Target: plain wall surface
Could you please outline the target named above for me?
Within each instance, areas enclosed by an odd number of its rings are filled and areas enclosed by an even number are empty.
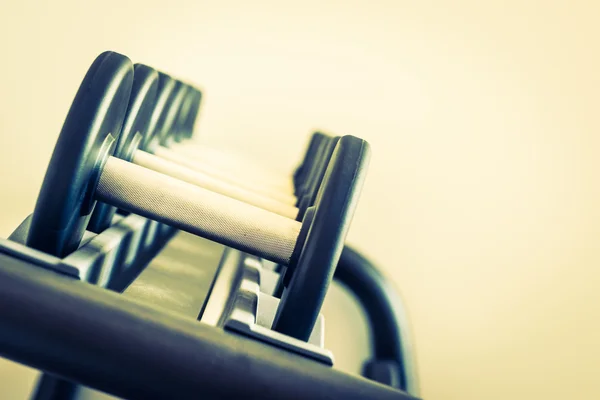
[[[424,399],[552,399],[600,397],[597,375],[600,364],[600,310],[597,287],[600,282],[600,220],[599,137],[600,3],[591,1],[420,1],[256,2],[152,1],[3,1],[0,7],[0,234],[5,238],[33,208],[55,141],[79,83],[94,58],[103,50],[113,50],[200,85],[205,95],[198,128],[200,140],[244,153],[274,168],[291,171],[302,155],[309,134],[317,128],[337,135],[350,134],[365,138],[372,144],[371,167],[348,240],[383,267],[401,290],[410,314]],[[8,363],[0,365],[0,398],[20,398],[31,374]],[[338,327],[336,349],[352,343],[351,331]]]

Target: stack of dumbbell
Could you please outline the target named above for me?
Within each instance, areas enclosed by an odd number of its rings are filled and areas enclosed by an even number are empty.
[[[298,357],[326,369],[333,364],[332,354],[323,348],[323,323],[320,310],[342,252],[367,168],[370,149],[366,141],[352,136],[335,137],[319,133],[312,134],[305,156],[293,176],[283,175],[213,148],[202,146],[192,139],[202,96],[196,87],[111,51],[100,55],[87,72],[71,106],[56,145],[33,213],[10,238],[18,244],[2,243],[4,251],[57,273],[95,285],[89,296],[97,289],[124,297],[168,244],[179,233],[224,246],[225,250],[193,321],[221,329],[228,338],[232,335],[283,353],[276,379],[287,381],[285,374],[305,375],[312,388],[303,387],[289,396],[312,396],[323,378],[330,380],[322,390],[342,390],[336,395],[362,398],[406,396],[400,392],[383,386],[334,375],[322,378],[298,367],[286,365],[285,357]],[[80,374],[67,372],[49,361],[54,350],[42,351],[32,360],[11,356],[19,361],[50,371],[39,380],[34,399],[75,399],[84,392],[73,380],[120,396],[165,398],[165,384],[150,380],[142,390],[132,376],[121,376],[119,384],[109,383],[97,363]],[[85,355],[70,349],[56,355],[64,364],[117,351],[87,348]],[[221,391],[208,384],[207,393],[220,398],[247,391],[255,396],[257,388],[228,387],[224,376]],[[264,386],[265,380],[250,362],[247,379],[263,383],[261,397],[278,398],[278,385]],[[264,361],[244,345],[235,354],[241,364],[251,359],[265,368]],[[203,397],[202,393],[191,393],[185,383],[170,389],[172,398]],[[370,378],[398,387],[376,375],[390,375],[389,362],[378,364]],[[59,326],[72,310],[65,304],[64,313],[56,316]],[[160,347],[165,343],[161,337],[145,338]],[[69,325],[84,327],[87,320],[69,320]],[[222,355],[215,354],[216,359],[225,358],[232,349],[222,349]],[[217,369],[223,366],[213,359],[206,359]],[[121,347],[123,359],[134,356]],[[102,319],[100,311],[87,319]],[[189,267],[202,271],[201,262]],[[220,339],[204,337],[212,345]],[[147,363],[159,362],[157,358],[149,357]],[[237,374],[231,368],[223,374]],[[174,325],[170,334],[179,333]],[[159,361],[170,365],[177,361]],[[400,387],[407,390],[406,381]]]

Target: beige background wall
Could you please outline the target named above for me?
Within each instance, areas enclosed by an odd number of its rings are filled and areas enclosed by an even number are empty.
[[[365,137],[373,146],[371,170],[349,240],[383,266],[403,292],[410,312],[425,399],[598,398],[600,303],[596,289],[600,281],[600,201],[598,113],[600,85],[599,3],[591,1],[458,1],[219,2],[187,1],[75,1],[5,2],[0,7],[0,234],[6,236],[32,210],[51,151],[71,101],[90,62],[103,50],[111,49],[200,84],[206,93],[198,133],[208,142],[223,144],[289,170],[295,165],[313,128]],[[0,363],[0,398],[17,398],[17,385],[30,379],[27,370]],[[337,337],[351,340],[347,329]]]

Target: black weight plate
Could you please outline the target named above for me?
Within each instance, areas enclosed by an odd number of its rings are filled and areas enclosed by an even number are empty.
[[[170,143],[173,132],[177,127],[176,123],[180,110],[185,99],[188,87],[180,81],[175,80],[175,86],[168,103],[164,110],[164,117],[161,124],[156,128],[156,139],[161,146],[168,147]]]
[[[106,149],[111,134],[115,140],[119,137],[131,90],[133,78],[133,67],[131,61],[125,56],[112,52],[105,52],[96,58],[83,80],[72,104],[58,139],[36,203],[27,240],[28,246],[56,256],[63,257],[76,249],[85,230],[93,204],[92,195],[95,181],[90,186],[90,181],[96,179],[98,172],[98,160],[111,152],[114,147]]]
[[[303,178],[301,185],[295,188],[295,194],[297,198],[296,207],[301,208],[303,205],[304,207],[299,214],[303,214],[308,206],[314,203],[308,204],[305,198],[312,192],[319,189],[324,173],[327,167],[334,149],[337,142],[338,138],[335,139],[335,143],[331,143],[334,139],[328,136],[327,136],[320,139],[313,150],[313,154],[305,160],[306,166],[306,173]]]
[[[366,173],[370,153],[368,142],[352,136],[344,136],[339,140],[325,175],[315,205],[309,209],[306,216],[313,213],[307,234],[296,262],[290,266],[294,271],[290,282],[282,296],[273,325],[274,330],[304,341],[308,340],[317,319],[344,245],[345,238],[350,225]]]
[[[185,125],[185,129],[182,131],[182,135],[177,139],[180,141],[191,138],[194,133],[194,129],[199,112],[201,104],[202,96],[202,92],[196,88],[192,87],[192,99],[193,103],[191,105],[190,111],[187,118]]]
[[[156,99],[158,83],[158,75],[157,71],[147,66],[137,63],[134,67],[133,85],[126,115],[123,124],[122,130],[115,147],[114,156],[123,159],[130,161],[135,151],[139,145],[149,133],[148,128]],[[100,233],[110,226],[117,207],[98,202],[95,207],[89,222],[87,229],[93,232]]]
[[[158,88],[157,90],[156,101],[153,109],[148,128],[148,133],[140,145],[140,149],[151,152],[153,147],[159,145],[158,136],[158,132],[163,128],[167,112],[165,111],[168,107],[176,86],[176,81],[166,74],[159,72]]]
[[[181,142],[182,138],[186,137],[186,133],[189,116],[194,106],[195,100],[195,91],[193,87],[183,84],[186,86],[186,90],[185,95],[183,100],[174,125],[169,135],[168,140],[169,143],[174,142]]]
[[[304,188],[298,191],[298,199],[296,205],[299,211],[296,220],[303,221],[309,208],[315,204],[319,190],[321,186],[331,158],[339,140],[339,137],[322,136],[315,146],[319,147],[313,151],[313,156],[304,162],[311,164],[307,166],[311,171],[307,173]],[[288,286],[294,272],[294,269],[283,267],[282,278],[275,293],[276,297],[280,297],[284,288]]]
[[[326,171],[336,146],[340,137],[332,137],[317,132],[312,136],[309,148],[303,162],[306,169],[303,179],[304,183],[301,188],[296,185],[296,190],[298,214],[296,218],[299,222],[305,220],[306,214],[309,208],[314,205]],[[293,269],[281,265],[281,277],[274,295],[281,298],[284,288],[288,286],[293,274]]]
[[[153,153],[156,148],[161,145],[161,138],[167,130],[167,126],[173,122],[168,119],[174,117],[170,116],[173,99],[177,96],[180,83],[163,72],[158,72],[159,77],[156,101],[153,109],[148,130],[148,134],[140,149],[148,152]],[[152,220],[152,232],[155,232],[147,239],[153,242],[169,235],[169,232],[174,232],[174,228],[168,226]]]
[[[311,137],[310,141],[304,156],[303,160],[299,166],[294,173],[293,177],[295,192],[296,195],[303,187],[308,174],[309,174],[313,161],[319,152],[320,146],[323,141],[329,137],[324,134],[319,132],[315,132]]]
[[[307,209],[311,206],[315,204],[318,192],[322,182],[330,160],[337,144],[339,140],[339,137],[328,138],[327,138],[320,143],[323,149],[321,156],[313,160],[314,167],[309,178],[306,182],[305,189],[300,194],[297,204],[299,210],[298,215],[298,220],[302,220]]]
[[[115,156],[130,161],[136,149],[131,148],[136,135],[140,134],[143,142],[150,135],[149,128],[151,118],[156,101],[158,88],[158,72],[154,69],[148,66],[141,64],[134,64],[134,79],[131,98],[129,104],[127,114],[124,121],[122,132],[116,147]]]

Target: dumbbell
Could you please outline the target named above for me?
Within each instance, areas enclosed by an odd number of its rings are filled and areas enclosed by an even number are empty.
[[[195,120],[198,113],[198,109],[202,95],[200,91],[193,87],[189,86],[188,94],[185,103],[182,107],[182,111],[179,117],[179,127],[172,130],[172,135],[167,140],[167,147],[174,147],[175,144],[180,144],[187,140],[189,142],[193,135]],[[310,162],[319,158],[315,156],[320,151],[320,147],[332,138],[320,132],[316,132],[312,136],[304,156],[304,159],[296,171],[294,172],[293,179],[294,194],[299,198],[310,172]],[[191,147],[191,151],[199,147],[197,144],[187,145],[184,146],[178,145],[177,149]],[[243,163],[242,168],[246,168],[246,163]],[[219,151],[219,155],[224,154]],[[229,161],[231,158],[225,158]]]
[[[299,216],[301,218],[306,208],[314,203],[319,186],[336,143],[337,139],[329,137],[320,133],[315,133],[311,139],[309,147],[301,166],[306,168],[306,173],[299,176],[297,180],[296,199],[296,206],[300,209]],[[185,131],[189,131],[193,126],[193,122],[190,124],[185,114],[180,113],[178,119],[178,124],[165,124],[162,130],[158,129],[155,138],[151,141],[161,143],[167,145],[177,140],[178,133]],[[177,108],[182,101],[171,103],[170,108]],[[171,79],[163,74],[160,81],[165,81]],[[183,93],[185,92],[185,86],[178,89]],[[194,89],[190,87],[191,91],[187,91],[193,93]],[[181,110],[187,110],[182,105]]]
[[[300,168],[305,167],[305,172],[301,168],[296,175],[298,199],[299,215],[300,220],[310,205],[315,203],[319,187],[325,173],[327,166],[337,142],[338,138],[333,138],[321,133],[317,133],[312,136],[304,159]],[[169,143],[169,139],[173,141],[177,140],[177,136],[184,132],[191,132],[194,124],[185,114],[186,107],[182,105],[175,123],[172,124],[166,123],[155,132],[156,137],[150,140],[159,141],[162,143]],[[289,285],[295,270],[283,267],[278,296],[281,297],[284,291]],[[182,101],[178,102],[170,102],[169,106],[171,109],[166,112],[166,114],[175,115],[174,111]],[[169,79],[166,75],[160,74],[163,81]],[[165,118],[162,120],[169,120],[169,118]],[[193,93],[193,87],[190,91]]]
[[[290,175],[278,173],[259,165],[250,159],[214,148],[189,142],[183,143],[177,139],[185,135],[183,132],[192,132],[197,115],[200,102],[202,96],[200,90],[176,80],[179,86],[174,89],[174,102],[181,101],[181,108],[178,115],[177,130],[170,131],[172,135],[162,137],[160,144],[165,147],[197,162],[206,163],[229,175],[233,173],[236,178],[242,177],[249,180],[248,183],[254,187],[256,185],[263,186],[272,190],[278,190],[282,192],[293,193],[293,181]],[[163,73],[160,79],[167,78]]]
[[[155,69],[139,64],[134,66],[133,83],[128,108],[120,135],[116,141],[114,156],[122,159],[184,181],[270,211],[289,218],[296,218],[299,211],[296,207],[280,203],[271,199],[220,181],[210,176],[158,157],[139,149],[140,144],[147,142],[146,138],[152,134],[151,130],[156,129],[149,125],[156,125],[155,120],[160,120],[159,116],[163,111],[155,105],[158,85],[158,75]],[[99,233],[109,227],[113,218],[116,208],[104,203],[97,203],[89,222],[88,230]]]
[[[149,127],[145,127],[140,124],[148,118],[143,116],[147,111],[135,113],[130,111],[140,109],[140,107],[131,107],[117,146],[116,156],[127,159],[132,158],[135,163],[186,181],[268,209],[282,215],[301,220],[307,207],[299,209],[292,206],[279,204],[275,201],[234,186],[220,181],[200,172],[196,173],[190,169],[163,160],[146,152],[138,151],[132,156],[132,151],[135,147],[135,143],[139,142],[149,148],[153,148],[154,135],[162,137],[168,132],[177,132],[184,128],[174,126],[175,114],[179,119],[178,123],[181,124],[181,115],[179,107],[181,102],[170,101],[175,91],[170,89],[172,79],[163,74],[158,86],[157,102],[152,97],[149,90],[144,93],[149,100],[156,104],[151,114]],[[99,203],[92,216],[88,230],[99,232],[107,228],[110,223],[115,208]],[[153,75],[149,66],[135,65],[136,70],[134,74],[134,85],[130,105],[134,104],[137,100],[136,87],[153,86],[149,82],[142,84]],[[149,223],[145,242],[149,245],[153,243],[155,238],[163,237],[162,233],[167,226],[160,229],[157,224]],[[129,143],[133,143],[135,132],[143,132],[142,138],[135,141],[133,149]],[[321,181],[326,163],[322,163],[320,172],[314,183]],[[316,196],[318,185],[314,185],[312,199]],[[126,122],[138,117],[140,117],[138,123]],[[127,154],[121,154],[120,149],[126,149]],[[105,217],[101,216],[105,212],[109,212]]]
[[[333,138],[329,138],[322,134],[315,134],[310,141],[318,146],[309,146],[314,150],[321,146],[318,158],[316,156],[307,154],[302,165],[308,165],[307,158],[317,158],[319,162],[311,166],[312,173],[306,174],[314,177],[311,179],[307,178],[307,182],[312,182],[305,195],[302,199],[299,218],[301,220],[309,205],[313,204],[316,198],[317,190],[322,179],[329,160],[337,139]],[[159,101],[152,114],[161,116],[152,119],[162,121],[156,127],[145,130],[140,126],[133,131],[138,132],[146,132],[146,141],[147,145],[154,140],[159,140],[169,136],[174,136],[186,129],[185,125],[190,120],[184,113],[185,107],[181,106],[176,122],[171,122],[174,120],[173,116],[181,102],[161,102]],[[132,98],[136,97],[135,93],[136,81],[143,80],[142,76],[149,76],[151,69],[145,66],[136,65],[134,76],[134,88],[132,92]],[[127,138],[132,134],[127,129],[129,125],[126,121],[118,143],[122,141],[128,142]],[[289,283],[293,270],[288,270],[285,275],[286,279],[285,284]],[[152,164],[148,164],[144,165],[144,159],[140,159],[139,165],[155,168]],[[166,86],[163,74],[162,86],[163,90]],[[105,218],[105,226],[107,226],[111,218]],[[90,224],[94,221],[95,211]],[[130,100],[130,105],[135,101]],[[132,116],[131,111],[127,115]],[[176,174],[169,174],[176,177]],[[160,160],[155,157],[154,160]],[[158,136],[153,138],[152,135]],[[167,117],[169,114],[171,118]],[[122,147],[118,145],[117,148]],[[87,228],[93,230],[93,228]]]
[[[170,140],[170,146],[178,145],[176,150],[182,149],[186,149],[186,146],[178,146],[187,141],[186,145],[190,143],[193,136],[195,124],[201,102],[202,96],[201,91],[191,85],[189,88],[186,101],[178,118],[178,128],[173,130]],[[328,136],[319,132],[317,132],[312,135],[304,155],[304,159],[296,170],[293,175],[293,193],[297,195],[307,177],[310,166],[310,162],[315,159],[315,155],[323,141],[329,138]],[[193,153],[200,146],[200,151],[205,153],[212,159],[217,155],[224,158],[227,163],[239,161],[237,158],[228,157],[229,154],[206,147],[193,144],[186,150]],[[243,162],[241,168],[246,168],[249,163]]]
[[[149,143],[145,143],[145,148],[150,152],[157,156],[209,175],[220,180],[269,197],[290,205],[294,205],[296,200],[291,189],[287,191],[272,187],[265,183],[260,179],[250,173],[245,173],[240,176],[236,176],[224,170],[220,167],[190,157],[167,147],[167,142],[166,131],[157,135]],[[173,127],[183,102],[186,96],[187,88],[183,83],[174,79],[163,73],[159,73],[159,93],[157,99],[157,106],[159,107],[163,104],[169,104],[171,111],[164,116],[164,124],[169,127]],[[169,99],[163,102],[162,98]]]
[[[166,161],[136,148],[144,142],[148,146],[155,131],[162,132],[179,132],[185,128],[183,126],[173,127],[172,120],[176,105],[167,101],[156,101],[157,85],[157,73],[152,68],[139,64],[134,67],[134,80],[128,109],[122,131],[118,139],[114,155],[118,157],[185,181],[270,210],[291,218],[297,218],[301,220],[309,204],[313,204],[327,164],[324,159],[320,160],[311,188],[303,199],[306,200],[300,209],[278,203],[274,201],[221,182],[204,174],[195,172],[185,167]],[[87,229],[99,233],[109,227],[116,208],[104,203],[97,203]],[[144,243],[151,245],[163,232],[156,223],[151,222],[147,227]],[[334,143],[331,143],[326,160],[330,158]],[[182,125],[182,112],[177,123]]]
[[[222,173],[236,178],[245,180],[249,185],[261,187],[269,193],[277,193],[294,194],[294,189],[291,174],[281,172],[274,169],[270,169],[258,164],[255,160],[242,154],[236,154],[202,144],[192,141],[179,142],[174,140],[176,136],[179,136],[179,132],[173,131],[172,141],[164,146],[196,163],[208,164],[217,169]],[[182,106],[181,115],[186,116],[190,110],[185,106],[192,101],[189,98]],[[192,97],[191,92],[195,89],[188,86],[186,97]]]
[[[229,152],[190,141],[182,143],[174,142],[164,146],[188,159],[190,163],[195,163],[208,164],[219,170],[219,174],[231,177],[237,181],[241,179],[248,185],[256,188],[260,192],[275,196],[291,203],[294,199],[290,195],[294,193],[293,181],[291,174],[276,174],[275,171],[259,165],[253,160],[242,155],[234,155]],[[280,193],[286,196],[279,195]]]
[[[194,95],[194,89],[178,82],[173,86],[171,78],[164,74],[160,74],[156,106],[153,112],[152,121],[161,121],[157,123],[151,123],[148,132],[142,142],[148,152],[152,152],[162,143],[168,143],[177,133],[189,128],[181,125],[187,124],[193,126],[193,124],[185,113],[180,111],[194,108],[184,108],[186,88],[188,94]],[[219,186],[220,180],[198,170],[200,179],[195,179],[191,169],[182,164],[184,168],[176,166],[174,161],[166,164],[161,158],[139,151],[132,161],[142,166],[203,186],[206,182],[210,183],[209,189],[225,194],[236,193],[235,198],[249,201],[239,194],[251,196],[253,192],[241,188],[236,191],[236,186],[225,182]],[[314,201],[319,184],[334,146],[334,143],[330,143],[325,159],[316,161],[317,168],[313,178],[308,181],[312,183],[311,191],[305,193],[305,198],[299,198],[300,212],[294,207],[280,204],[275,200],[268,201],[265,196],[255,194],[254,197],[261,202],[251,202],[264,208],[266,202],[272,206],[266,208],[285,216],[292,217],[297,215],[301,218],[307,205]],[[177,101],[160,101],[168,96],[177,98]],[[124,131],[122,135],[129,136]],[[304,164],[309,163],[305,159]]]
[[[251,176],[246,175],[245,177],[236,179],[229,176],[225,176],[221,173],[210,166],[191,159],[173,151],[165,147],[171,134],[175,134],[178,130],[176,120],[180,113],[180,109],[185,102],[186,96],[186,92],[200,92],[171,78],[165,74],[161,73],[159,80],[159,92],[157,98],[160,99],[169,97],[169,101],[157,101],[157,109],[168,103],[168,112],[161,119],[165,128],[156,133],[154,137],[145,143],[145,149],[149,152],[161,157],[206,174],[220,180],[224,180],[226,183],[238,185],[247,190],[252,191],[273,197],[279,201],[290,204],[294,204],[298,201],[291,193],[285,194],[256,190],[251,183]],[[193,126],[193,122],[189,125]],[[191,120],[193,121],[196,115]]]
[[[309,208],[301,222],[281,216],[136,165],[112,156],[126,113],[133,82],[133,67],[129,58],[113,52],[105,52],[96,59],[85,76],[65,121],[48,167],[32,217],[27,243],[31,247],[62,257],[77,248],[97,200],[258,256],[287,266],[296,271],[280,302],[273,329],[302,340],[307,340],[311,333],[340,254],[366,171],[369,149],[366,141],[350,136],[340,138],[328,167],[315,205]]]

